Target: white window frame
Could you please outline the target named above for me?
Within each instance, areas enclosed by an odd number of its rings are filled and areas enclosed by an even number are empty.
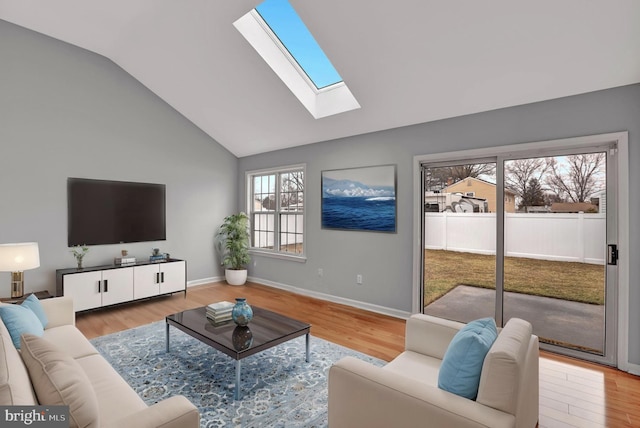
[[[307,235],[306,200],[307,196],[306,187],[307,183],[306,176],[306,164],[298,164],[258,170],[246,171],[245,175],[246,191],[246,211],[251,221],[251,246],[249,250],[250,254],[295,261],[300,262],[306,262],[306,241]],[[269,175],[274,174],[279,181],[280,174],[295,171],[302,171],[303,175],[303,195],[304,202],[302,210],[300,212],[303,217],[303,225],[302,234],[303,238],[302,247],[302,253],[293,253],[280,251],[280,216],[281,212],[279,204],[280,182],[275,183],[277,207],[273,212],[274,216],[274,244],[272,249],[253,247],[254,232],[253,225],[254,202],[253,183],[253,178],[256,176]]]

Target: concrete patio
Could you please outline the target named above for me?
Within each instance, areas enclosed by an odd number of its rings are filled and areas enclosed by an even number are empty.
[[[505,321],[512,317],[518,317],[531,322],[535,334],[554,343],[560,342],[570,344],[572,348],[577,348],[600,353],[604,347],[604,305],[598,305],[575,302],[559,299],[508,292],[504,292],[504,317]],[[425,314],[466,322],[485,317],[494,316],[495,309],[495,290],[463,285],[458,285],[444,296],[425,307]]]

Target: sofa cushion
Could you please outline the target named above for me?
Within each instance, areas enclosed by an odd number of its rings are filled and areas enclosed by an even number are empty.
[[[481,404],[512,414],[516,413],[521,374],[525,364],[525,359],[532,333],[532,327],[530,323],[524,320],[512,317],[507,323],[488,353],[483,364],[477,400]]]
[[[44,333],[42,337],[62,349],[74,359],[77,359],[85,356],[98,354],[97,350],[75,326],[71,325],[67,325],[49,329],[45,329]]]
[[[438,387],[449,392],[474,400],[477,396],[483,362],[487,353],[496,339],[497,335],[497,328],[493,318],[483,318],[469,323],[456,334],[450,343],[444,355],[438,376]]]
[[[140,396],[131,387],[101,355],[97,354],[79,358],[76,361],[83,369],[90,381],[99,403],[100,421],[102,426],[110,426],[118,419],[126,417],[139,411],[144,410],[147,406]],[[140,374],[145,375],[143,369]],[[152,376],[149,372],[145,376]]]
[[[0,405],[37,405],[36,399],[27,370],[20,356],[20,354],[14,346],[8,331],[2,322],[0,322]]]
[[[23,333],[27,333],[39,336],[42,336],[44,330],[41,321],[31,309],[25,306],[19,305],[0,305],[0,316],[10,334],[11,338],[16,349],[20,349],[20,337]]]
[[[34,335],[24,334],[22,338],[22,349],[21,354],[30,375],[40,405],[62,405],[69,406],[70,427],[99,427],[99,414],[97,398],[89,380],[80,365],[72,358],[53,344],[42,338]]]
[[[32,310],[32,312],[38,317],[44,329],[47,327],[48,321],[46,314],[38,298],[34,294],[30,294],[22,303],[21,306],[27,307]]]

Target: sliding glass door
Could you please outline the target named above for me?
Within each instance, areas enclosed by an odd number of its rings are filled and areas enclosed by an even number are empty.
[[[497,204],[496,198],[495,161],[485,162],[441,164],[423,167],[424,196],[424,296],[423,301],[424,313],[463,322],[484,317],[493,317],[495,312],[496,257],[495,248],[495,215]]]
[[[466,159],[422,164],[423,250],[422,306],[424,313],[463,322],[487,316],[493,316],[499,326],[514,316],[530,321],[544,348],[585,359],[612,364],[615,356],[617,282],[616,261],[617,226],[615,216],[617,200],[615,146],[607,144],[602,146],[539,150],[479,159]]]

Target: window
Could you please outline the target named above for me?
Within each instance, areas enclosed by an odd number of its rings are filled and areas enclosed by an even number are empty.
[[[347,86],[320,47],[300,17],[287,0],[266,0],[233,23],[236,28],[292,92],[309,112],[317,119],[360,108],[359,104]]]
[[[251,249],[279,255],[304,257],[304,182],[305,170],[304,166],[295,166],[280,169],[247,173],[247,179],[249,199],[248,203],[251,222]]]
[[[309,78],[318,90],[340,82],[342,79],[315,39],[302,20],[287,0],[266,0],[259,4],[255,9],[263,20],[267,24],[278,40]]]

